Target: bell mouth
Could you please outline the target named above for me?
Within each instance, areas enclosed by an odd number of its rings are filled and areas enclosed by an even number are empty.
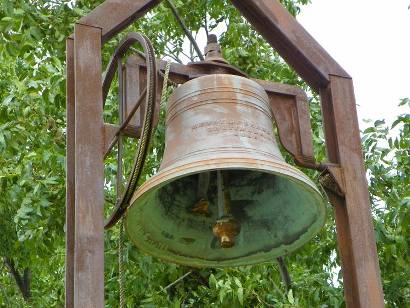
[[[187,164],[173,165],[164,169],[143,184],[135,193],[126,214],[125,229],[131,241],[144,252],[169,262],[195,267],[228,267],[270,262],[276,257],[286,255],[302,246],[316,235],[325,224],[326,210],[323,198],[316,186],[310,179],[297,169],[281,161],[238,158],[224,158],[192,162]],[[234,246],[227,248],[222,247],[212,230],[219,218],[218,216],[216,190],[216,170],[221,170],[230,180],[225,184],[229,187],[230,197],[230,214],[240,225],[239,234],[235,235]],[[208,172],[210,176],[206,210],[195,211],[195,206],[198,202],[198,174]]]

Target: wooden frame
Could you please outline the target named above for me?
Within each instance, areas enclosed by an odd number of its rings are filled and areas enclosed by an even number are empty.
[[[353,87],[351,78],[281,5],[278,0],[230,0],[245,17],[313,89],[320,94],[328,159],[333,166],[328,168],[336,180],[343,184],[343,195],[335,194],[333,190],[326,189],[335,212],[339,251],[341,256],[345,296],[347,307],[384,307],[384,301],[372,222],[368,189],[365,174]],[[105,131],[102,120],[101,61],[101,45],[160,2],[160,0],[107,0],[75,24],[74,35],[67,40],[67,249],[66,272],[66,307],[104,307],[104,299],[103,194],[103,151]],[[300,129],[300,145],[306,148],[304,131]]]

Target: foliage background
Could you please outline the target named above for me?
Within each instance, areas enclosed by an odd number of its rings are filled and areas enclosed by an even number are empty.
[[[62,307],[64,302],[65,132],[65,38],[72,32],[74,22],[101,2],[92,0],[67,1],[22,0],[1,0],[0,5],[0,220],[0,307]],[[274,307],[344,307],[342,285],[332,212],[329,204],[327,224],[317,237],[297,252],[286,259],[293,283],[292,289],[288,291],[282,283],[276,263],[222,270],[198,270],[171,288],[163,289],[191,269],[164,263],[140,253],[126,241],[126,262],[127,306],[162,307],[206,307],[213,306],[228,307],[245,306]],[[403,107],[403,113],[391,126],[382,120],[371,123],[362,135],[372,203],[372,209],[386,303],[387,307],[406,307],[410,301],[410,200],[409,185],[410,163],[410,99],[403,99],[400,103]],[[323,136],[318,98],[249,25],[226,0],[173,0],[188,26],[194,33],[205,27],[211,32],[219,24],[226,24],[226,30],[220,38],[226,59],[253,77],[299,85],[311,94],[311,112],[316,156],[319,161],[325,160]],[[153,42],[158,57],[184,58],[183,34],[166,4],[161,5],[128,29],[145,33]],[[118,227],[105,233],[105,266],[106,306],[118,306],[118,279],[117,252]],[[155,131],[154,146],[158,153],[150,155],[145,172],[146,177],[152,174],[159,162],[164,130],[162,122]],[[10,261],[21,275],[26,268],[30,291],[25,301],[9,268]],[[115,89],[112,90],[105,112],[105,121],[115,121]],[[294,16],[308,0],[282,0],[283,3]],[[123,33],[104,46],[104,66]],[[115,172],[112,158],[107,161],[107,178]],[[304,170],[315,180],[317,174]],[[107,195],[113,193],[107,186]]]

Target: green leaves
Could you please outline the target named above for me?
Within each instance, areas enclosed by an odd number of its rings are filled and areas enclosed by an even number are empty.
[[[375,227],[378,250],[386,300],[393,306],[404,306],[410,297],[410,272],[406,264],[410,264],[410,210],[408,201],[410,197],[409,191],[410,183],[410,128],[409,99],[400,100],[405,113],[399,116],[390,126],[383,121],[376,121],[363,132],[364,152],[370,185],[371,200],[373,205],[373,215],[375,219]]]
[[[211,289],[217,289],[217,281],[214,275],[212,273],[209,277],[209,285]]]
[[[62,306],[64,301],[65,148],[65,39],[72,31],[74,22],[102,2],[102,0],[60,1],[4,1],[0,5],[0,160],[0,257],[13,256],[19,269],[29,267],[33,274],[32,284],[33,306],[43,307]],[[127,307],[143,306],[150,307],[344,307],[344,301],[337,252],[334,221],[330,210],[327,225],[314,240],[286,259],[292,279],[292,290],[286,291],[275,263],[233,269],[217,270],[205,269],[197,270],[167,290],[165,288],[191,269],[164,263],[143,254],[126,241],[125,252],[126,297]],[[391,307],[405,307],[410,297],[409,243],[410,235],[410,197],[409,193],[410,155],[410,100],[406,98],[399,102],[405,112],[390,125],[382,121],[373,122],[363,133],[364,154],[367,167],[380,262],[386,300]],[[227,0],[201,0],[173,1],[194,35],[206,28],[210,32],[222,29],[220,40],[225,58],[252,77],[298,85],[311,93],[306,85],[295,73],[247,22]],[[167,56],[176,59],[194,57],[184,46],[184,35],[168,8],[163,3],[126,30],[141,31],[153,41],[157,57]],[[114,228],[105,233],[105,301],[107,306],[118,306],[118,267],[117,250],[118,230]],[[162,109],[160,120],[153,137],[153,143],[142,178],[146,179],[157,171],[163,151],[165,113]],[[325,161],[325,153],[319,99],[312,95],[310,105],[316,157],[318,161]],[[23,306],[18,290],[6,271],[1,270],[0,278],[0,304]],[[116,96],[114,87],[107,103],[104,116],[107,121],[116,121]],[[307,0],[282,0],[283,3],[294,16]],[[103,46],[103,54],[105,64],[123,33]],[[116,170],[113,157],[106,160],[108,179],[114,178]],[[106,185],[107,195],[113,196],[112,185]],[[135,142],[128,142],[127,149],[135,148]],[[307,171],[314,178],[315,173]]]
[[[64,258],[64,197],[65,193],[64,170],[65,142],[64,138],[65,122],[65,98],[64,55],[65,45],[56,41],[54,29],[58,28],[60,33],[69,34],[72,23],[64,24],[63,19],[70,18],[71,10],[55,5],[51,11],[46,7],[45,2],[3,1],[0,7],[0,55],[2,59],[0,66],[0,214],[3,218],[0,223],[0,257],[13,257],[20,270],[26,267],[30,268],[34,278],[32,282],[34,302],[38,306],[50,306],[52,301],[62,302]],[[20,297],[14,281],[10,280],[7,272],[3,271],[0,274],[0,284],[10,286],[7,296],[14,301]],[[49,26],[58,23],[56,27]]]
[[[237,305],[244,306],[244,289],[242,284],[239,278],[235,276],[230,276],[228,275],[224,277],[219,274],[218,277],[219,277],[218,281],[214,274],[209,275],[209,286],[212,292],[218,294],[217,301],[221,306]]]
[[[293,296],[293,290],[289,290],[288,295],[287,293],[287,298],[290,304],[294,304],[295,302],[295,300]]]

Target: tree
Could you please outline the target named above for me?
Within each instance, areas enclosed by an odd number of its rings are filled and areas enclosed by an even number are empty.
[[[89,0],[71,1],[6,1],[0,4],[0,145],[0,216],[5,219],[0,220],[0,256],[4,264],[0,273],[0,305],[21,307],[25,302],[34,306],[61,306],[64,301],[65,130],[65,38],[72,32],[74,22],[102,1]],[[142,305],[172,306],[267,306],[284,307],[328,305],[334,307],[344,306],[340,275],[336,277],[338,262],[334,223],[330,206],[327,225],[316,238],[286,260],[292,279],[292,289],[288,291],[282,283],[276,263],[222,270],[194,270],[183,279],[172,284],[191,269],[162,262],[138,252],[127,240],[125,252],[126,298],[128,306]],[[373,209],[386,300],[391,307],[402,307],[409,299],[409,234],[409,197],[408,193],[409,169],[409,116],[408,111],[393,124],[397,134],[391,135],[391,128],[380,120],[363,132],[366,165],[369,171]],[[227,60],[253,77],[298,85],[309,91],[305,83],[301,80],[226,0],[173,0],[175,7],[194,36],[200,31],[213,32],[218,25],[226,28],[220,39]],[[177,61],[184,57],[195,59],[194,51],[188,52],[183,48],[184,33],[168,6],[164,3],[153,10],[149,17],[143,18],[125,31],[142,31],[152,40],[158,57],[167,56]],[[117,260],[118,227],[106,232],[105,241],[106,253],[105,268],[106,302],[108,306],[116,306],[118,302],[118,275]],[[319,162],[325,159],[318,97],[311,97],[311,111],[316,155]],[[165,124],[159,122],[152,147],[158,150],[151,153],[144,171],[146,176],[152,175],[161,157]],[[116,118],[116,93],[114,85],[105,107],[105,121],[114,122]],[[103,51],[104,66],[125,32],[106,44]],[[297,14],[301,5],[306,4],[307,0],[283,0],[291,14]],[[113,157],[107,159],[106,177],[113,177],[115,173]],[[314,179],[318,174],[307,171]],[[403,106],[409,106],[408,100],[403,100]],[[197,14],[190,14],[193,6]],[[113,193],[107,187],[107,196]]]
[[[410,142],[410,115],[409,111],[410,103],[409,97],[401,100],[400,104],[407,112],[398,117],[391,125],[387,125],[383,120],[376,121],[363,132],[363,141],[365,152],[366,165],[370,182],[370,190],[375,227],[377,244],[383,281],[385,296],[389,303],[394,303],[399,307],[404,307],[409,303],[410,295],[410,256],[409,252],[410,244]]]

